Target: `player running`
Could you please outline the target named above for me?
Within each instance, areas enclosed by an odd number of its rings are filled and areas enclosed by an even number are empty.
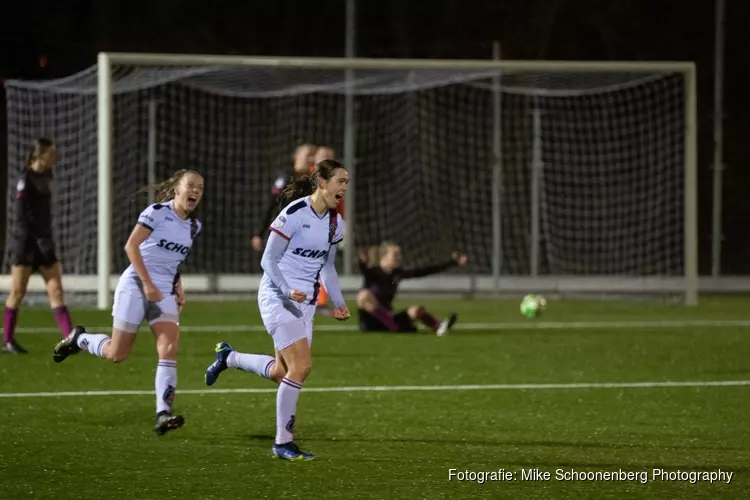
[[[313,144],[306,143],[298,146],[293,156],[293,165],[291,175],[282,172],[277,178],[271,190],[271,198],[261,222],[259,229],[253,237],[251,243],[252,248],[260,253],[263,249],[263,238],[278,211],[280,203],[280,195],[286,186],[289,180],[297,180],[309,177],[314,170],[316,165],[325,160],[335,160],[335,151],[329,146],[317,146]],[[331,312],[328,306],[328,296],[326,288],[321,285],[318,296],[316,314],[323,316],[331,316]],[[344,212],[343,198],[339,203],[336,210],[343,218]]]
[[[146,319],[155,338],[158,361],[155,380],[156,412],[155,432],[160,435],[184,425],[184,416],[171,414],[177,382],[177,353],[179,337],[179,314],[185,301],[178,269],[188,254],[194,239],[201,229],[201,223],[191,215],[201,201],[204,191],[204,180],[198,172],[191,170],[180,170],[167,180],[156,186],[156,203],[149,206],[141,214],[125,246],[125,250],[131,263],[121,276],[116,287],[112,312],[113,320],[112,337],[99,333],[87,333],[83,327],[77,325],[69,337],[55,345],[53,357],[55,362],[60,362],[83,349],[95,356],[117,363],[125,361],[132,350],[140,324]]]
[[[336,212],[336,206],[344,196],[349,179],[347,170],[335,160],[326,160],[318,164],[310,179],[299,179],[289,184],[281,195],[284,201],[294,200],[285,207],[271,225],[271,233],[261,261],[264,272],[258,294],[259,309],[265,326],[274,343],[276,358],[266,355],[240,353],[223,341],[216,346],[216,361],[208,367],[205,376],[206,385],[214,385],[221,372],[230,367],[257,374],[279,384],[276,403],[277,432],[272,450],[273,456],[289,460],[302,460],[315,458],[313,454],[301,451],[293,440],[297,402],[302,387],[311,370],[311,346],[315,311],[320,277],[327,288],[334,306],[333,317],[345,321],[350,315],[341,291],[334,263],[337,245],[341,242],[344,228],[342,219]]]
[[[392,304],[397,292],[399,284],[404,279],[417,278],[439,273],[457,265],[462,266],[468,262],[466,255],[454,251],[451,259],[443,264],[410,270],[401,269],[401,247],[393,243],[385,242],[378,247],[376,254],[369,259],[366,252],[359,253],[360,268],[364,278],[363,288],[358,294],[356,303],[358,310],[360,332],[390,332],[413,333],[418,331],[414,322],[419,321],[440,335],[446,334],[458,319],[455,313],[440,322],[421,305],[413,305],[404,310],[394,313]]]
[[[11,267],[11,288],[5,303],[4,316],[4,337],[1,352],[11,354],[23,354],[28,352],[14,339],[19,307],[26,294],[28,282],[32,273],[39,271],[45,282],[51,308],[63,337],[68,335],[73,327],[69,312],[64,302],[62,283],[62,269],[56,255],[52,232],[52,215],[51,208],[52,198],[51,185],[53,177],[52,170],[57,158],[57,149],[54,142],[47,138],[39,138],[34,141],[33,148],[28,157],[26,167],[16,182],[13,217],[9,222],[11,229],[11,236],[7,246]]]

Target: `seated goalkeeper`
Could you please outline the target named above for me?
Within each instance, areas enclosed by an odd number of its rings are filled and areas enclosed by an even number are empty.
[[[446,334],[458,319],[455,313],[440,322],[421,305],[413,305],[395,313],[392,306],[400,281],[406,279],[422,277],[442,272],[454,266],[464,266],[467,262],[467,256],[458,252],[454,252],[451,259],[443,264],[410,270],[401,269],[401,247],[388,241],[379,246],[371,248],[370,251],[361,251],[359,255],[360,268],[364,278],[364,285],[358,294],[356,302],[359,316],[359,330],[365,332],[386,332],[413,333],[417,332],[416,322],[422,323],[439,335]]]

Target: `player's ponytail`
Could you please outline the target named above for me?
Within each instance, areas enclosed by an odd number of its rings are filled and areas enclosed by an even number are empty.
[[[311,176],[306,175],[298,178],[290,178],[283,190],[279,195],[278,199],[281,206],[284,206],[290,203],[294,200],[307,196],[313,193],[317,182],[317,175],[314,174]]]
[[[284,206],[295,200],[312,194],[317,188],[319,178],[326,180],[331,180],[336,169],[344,168],[337,160],[327,159],[317,164],[315,169],[311,175],[301,177],[297,179],[291,178],[278,197],[280,205]]]

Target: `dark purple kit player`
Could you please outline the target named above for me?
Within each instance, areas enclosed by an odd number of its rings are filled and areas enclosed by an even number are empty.
[[[26,167],[20,174],[14,186],[14,205],[10,221],[11,233],[6,249],[11,265],[11,289],[5,304],[3,328],[4,336],[2,353],[19,354],[28,352],[15,341],[15,331],[19,307],[26,293],[28,282],[31,274],[38,271],[44,279],[52,310],[63,337],[67,336],[73,327],[68,310],[64,303],[61,273],[61,266],[57,259],[52,233],[51,188],[52,170],[57,158],[57,150],[53,141],[46,138],[40,138],[35,141],[27,159]]]
[[[298,146],[293,156],[293,166],[291,174],[284,172],[278,176],[272,187],[270,199],[259,225],[258,229],[252,239],[252,245],[253,249],[259,252],[263,252],[263,238],[268,230],[269,226],[280,210],[279,203],[279,196],[287,184],[289,178],[298,179],[310,174],[311,168],[315,167],[314,158],[316,149],[314,145],[310,144],[303,144]]]
[[[386,242],[375,248],[372,256],[365,252],[360,254],[360,266],[364,279],[364,284],[357,297],[360,332],[389,332],[412,333],[417,332],[416,322],[422,323],[439,335],[446,334],[458,319],[455,313],[440,321],[427,311],[425,307],[420,305],[413,305],[401,311],[394,312],[392,304],[397,292],[399,284],[404,279],[417,278],[439,273],[455,266],[464,266],[467,262],[466,255],[455,252],[450,260],[443,264],[410,270],[401,268],[401,248],[393,243]]]

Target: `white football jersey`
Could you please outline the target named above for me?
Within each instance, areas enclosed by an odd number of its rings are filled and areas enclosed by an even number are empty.
[[[309,196],[294,201],[284,208],[270,226],[270,230],[289,241],[288,246],[278,263],[278,267],[290,288],[306,293],[310,299],[314,296],[322,268],[326,262],[326,258],[332,246],[342,241],[344,232],[344,222],[340,214],[335,213],[336,218],[334,234],[329,234],[331,229],[330,218],[330,209],[321,216],[312,209]],[[278,289],[264,273],[260,286],[280,294]]]
[[[196,219],[182,219],[173,211],[173,200],[163,204],[157,203],[149,206],[140,215],[137,223],[151,230],[149,236],[140,244],[139,248],[146,268],[153,282],[163,294],[171,294],[174,281],[180,265],[186,259],[194,238],[201,231],[201,223]],[[138,277],[132,264],[123,272],[123,277]]]

